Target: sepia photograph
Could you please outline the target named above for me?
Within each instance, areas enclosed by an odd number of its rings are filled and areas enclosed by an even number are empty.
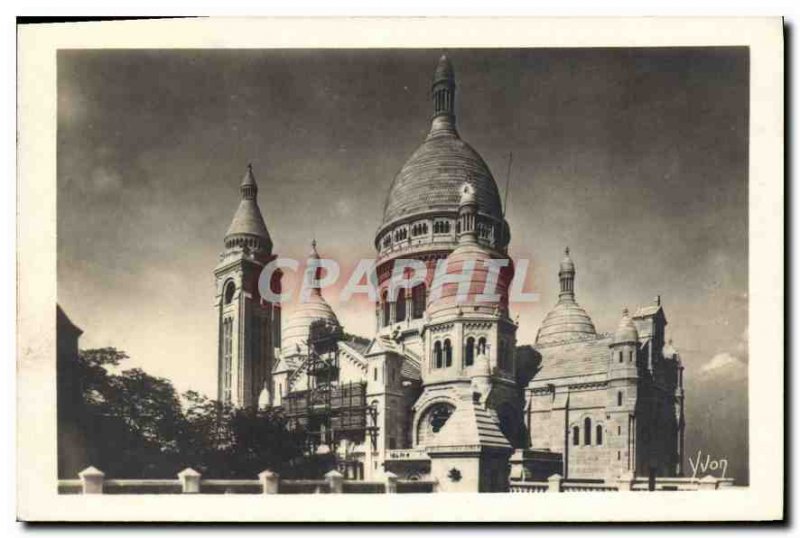
[[[736,495],[753,496],[759,472],[782,484],[782,411],[764,423],[753,412],[753,400],[768,401],[769,381],[754,385],[749,352],[755,330],[774,347],[759,359],[782,399],[782,324],[763,330],[769,314],[756,315],[751,284],[765,262],[783,266],[782,249],[753,265],[754,240],[776,223],[753,213],[753,197],[768,189],[782,205],[782,176],[759,175],[754,184],[754,124],[762,132],[759,110],[753,108],[755,56],[749,43],[635,45],[461,43],[318,46],[195,46],[190,38],[183,46],[57,46],[53,52],[53,147],[51,195],[53,295],[49,295],[54,342],[34,370],[52,391],[52,474],[42,487],[63,503],[113,503],[115,498],[180,499],[281,499],[314,507],[331,502],[429,502],[456,492],[533,507],[542,502],[581,503],[571,493],[622,505],[665,497],[698,507]],[[752,420],[770,430],[775,470],[753,465]],[[431,515],[394,512],[378,519],[426,521]],[[607,520],[597,511],[555,520]],[[665,520],[660,514],[630,511],[630,519]],[[781,106],[781,65],[772,97]],[[338,519],[309,509],[307,520]],[[254,513],[253,519],[282,519],[281,514]],[[135,32],[142,20],[119,27]],[[488,513],[479,519],[513,519]]]

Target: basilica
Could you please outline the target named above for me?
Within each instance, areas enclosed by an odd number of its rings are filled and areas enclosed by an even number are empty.
[[[543,480],[556,473],[570,480],[613,481],[623,475],[674,476],[682,474],[684,418],[683,371],[679,355],[665,336],[666,316],[660,298],[631,312],[621,306],[619,326],[602,334],[576,300],[576,266],[567,248],[557,276],[561,290],[532,343],[519,342],[508,291],[515,267],[507,255],[511,236],[496,182],[483,158],[459,136],[455,118],[456,78],[450,61],[444,55],[436,65],[431,90],[433,110],[429,133],[392,181],[374,240],[377,257],[377,295],[374,332],[368,339],[349,335],[320,289],[316,289],[283,320],[281,305],[261,298],[258,283],[262,268],[278,256],[257,202],[258,186],[249,166],[240,188],[241,199],[227,233],[216,270],[215,312],[218,319],[218,398],[235,406],[282,407],[293,424],[309,432],[309,450],[330,454],[351,478],[373,480],[389,470],[405,479],[436,479],[440,491],[506,491],[510,480]],[[397,261],[419,260],[429,268],[427,280],[407,289],[394,290],[389,281]],[[437,283],[432,277],[438,261],[447,259],[447,271],[459,272],[466,265],[474,266],[466,298],[456,297],[453,285]],[[496,300],[475,300],[489,277],[486,260],[508,260],[498,277]],[[315,241],[310,248],[309,263],[320,258]],[[280,290],[282,276],[276,271],[270,286]]]

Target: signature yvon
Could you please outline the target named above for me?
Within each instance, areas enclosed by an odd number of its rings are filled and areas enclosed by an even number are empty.
[[[692,477],[693,479],[697,478],[699,472],[704,476],[712,472],[721,472],[720,478],[725,478],[728,466],[728,460],[724,458],[712,459],[709,454],[705,454],[705,458],[703,458],[702,450],[698,450],[696,461],[690,455],[689,459],[689,463],[692,470]]]

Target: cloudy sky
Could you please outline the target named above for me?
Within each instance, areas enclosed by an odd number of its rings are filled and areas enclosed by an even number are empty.
[[[68,314],[84,331],[82,348],[112,345],[129,352],[132,365],[171,379],[177,387],[214,394],[216,358],[212,271],[239,198],[238,185],[247,163],[252,161],[260,188],[259,201],[278,254],[303,257],[315,235],[322,255],[346,260],[374,255],[372,243],[391,179],[426,135],[430,118],[429,85],[440,50],[280,51],[120,51],[60,51],[58,58],[58,298]],[[660,293],[669,322],[668,331],[686,364],[688,455],[728,459],[739,477],[745,472],[747,415],[747,200],[748,58],[746,49],[670,49],[595,49],[451,50],[458,83],[457,110],[460,135],[484,157],[503,190],[509,151],[515,155],[507,213],[512,230],[511,256],[531,258],[530,287],[541,295],[541,302],[520,308],[520,343],[533,343],[539,323],[557,299],[557,265],[567,244],[577,265],[576,295],[601,332],[614,330],[623,309],[650,303]],[[348,331],[368,336],[374,324],[372,310],[362,304],[341,304],[330,300]]]

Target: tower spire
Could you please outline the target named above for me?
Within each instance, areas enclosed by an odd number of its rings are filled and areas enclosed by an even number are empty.
[[[252,163],[248,163],[246,172],[241,182],[240,189],[242,199],[255,200],[257,196],[258,189],[253,172]]]
[[[447,133],[456,134],[455,99],[456,85],[453,67],[447,55],[443,54],[440,58],[434,74],[432,86],[433,116],[430,136]]]
[[[308,256],[306,269],[304,277],[306,280],[304,287],[309,291],[311,296],[321,296],[321,291],[319,287],[319,282],[322,277],[322,270],[323,270],[317,248],[317,243],[316,238],[313,238],[311,242],[311,250]]]
[[[252,164],[248,163],[246,171],[240,184],[240,191],[241,199],[225,237],[225,243],[226,249],[245,246],[255,250],[260,250],[270,253],[272,248],[272,242],[257,202],[258,188],[254,175]]]

